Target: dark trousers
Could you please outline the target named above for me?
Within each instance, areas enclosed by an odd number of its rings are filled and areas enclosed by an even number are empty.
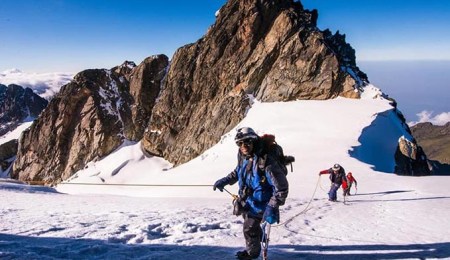
[[[345,196],[350,195],[350,191],[352,186],[352,183],[349,183],[347,189],[345,189],[343,195]]]
[[[261,251],[261,244],[262,230],[260,225],[262,219],[257,217],[251,216],[247,214],[243,214],[244,220],[243,228],[243,232],[246,242],[246,250],[248,254],[254,257],[259,256]]]
[[[337,191],[340,187],[340,184],[332,183],[331,186],[330,190],[328,194],[329,196],[329,200],[334,201],[338,200],[337,199]]]

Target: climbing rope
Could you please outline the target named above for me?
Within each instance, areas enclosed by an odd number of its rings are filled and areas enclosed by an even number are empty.
[[[308,203],[304,209],[298,213],[291,217],[285,221],[281,223],[275,225],[271,225],[271,226],[276,227],[283,226],[281,225],[286,225],[294,219],[302,214],[303,214],[309,210],[310,209],[309,207],[311,204],[315,196],[315,194],[319,185],[320,179],[320,175],[319,177],[315,187],[314,191]],[[231,196],[235,199],[239,197],[238,196],[234,194],[233,194],[224,188],[222,189],[225,191]]]
[[[319,185],[320,181],[320,174],[317,182],[313,193],[308,203],[304,209],[298,213],[293,216],[289,218],[285,221],[276,225],[273,225],[273,227],[278,227],[283,225],[285,226],[294,219],[299,216],[305,213],[310,209],[309,207],[311,204],[315,196],[315,194]]]
[[[57,185],[83,185],[102,186],[123,186],[140,187],[138,186],[147,187],[212,187],[213,185],[192,184],[130,184],[110,183],[60,183]]]
[[[201,184],[141,184],[123,183],[125,184],[117,183],[82,183],[62,182],[57,184],[48,182],[40,181],[25,181],[25,183],[32,185],[73,185],[94,186],[119,186],[140,187],[213,187],[213,185]]]
[[[320,183],[320,188],[323,190],[321,191],[329,192],[327,190],[323,188],[321,181]],[[322,175],[319,175],[319,180],[321,176]]]

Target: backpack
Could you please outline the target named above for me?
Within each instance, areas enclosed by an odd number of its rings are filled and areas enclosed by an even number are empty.
[[[277,161],[281,167],[284,174],[287,175],[288,173],[286,165],[291,165],[291,172],[293,171],[292,162],[295,162],[295,157],[291,156],[285,156],[282,147],[276,143],[274,135],[266,134],[262,136],[261,135],[260,139],[262,146],[261,154],[258,164],[259,169],[263,171],[265,170],[267,158],[270,157]]]
[[[341,169],[336,174],[330,173],[330,174],[329,178],[331,182],[337,183],[341,183],[345,182],[346,178],[345,177],[345,171],[341,166]],[[331,168],[330,169],[331,171]]]

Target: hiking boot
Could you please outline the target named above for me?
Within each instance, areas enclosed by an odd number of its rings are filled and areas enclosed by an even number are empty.
[[[249,260],[258,258],[260,256],[255,256],[249,255],[247,251],[245,250],[241,251],[238,251],[235,256],[236,256],[236,259],[243,260]]]

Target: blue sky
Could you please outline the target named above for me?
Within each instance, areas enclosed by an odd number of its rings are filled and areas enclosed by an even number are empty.
[[[303,0],[302,2],[307,9],[317,8],[319,12],[318,25],[320,29],[330,28],[333,32],[337,30],[346,34],[347,40],[357,52],[357,60],[450,60],[450,1],[446,0],[329,0]]]
[[[224,4],[225,0],[182,1],[127,0],[2,0],[0,7],[0,71],[15,68],[30,72],[52,72],[56,71],[77,72],[87,68],[109,68],[119,64],[128,59],[140,63],[145,57],[155,54],[163,53],[171,57],[175,50],[185,44],[193,42],[202,36],[214,21],[214,13]],[[329,28],[334,32],[338,30],[347,35],[347,40],[356,50],[357,60],[410,60],[439,59],[450,60],[450,1],[444,0],[313,0],[302,0],[304,6],[309,9],[315,8],[319,10],[319,29]]]

